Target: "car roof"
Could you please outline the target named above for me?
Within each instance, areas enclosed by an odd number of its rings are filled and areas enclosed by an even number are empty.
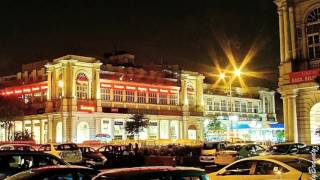
[[[70,165],[60,165],[58,166],[45,166],[31,169],[32,172],[38,172],[50,170],[68,169],[80,169],[92,170],[94,169],[90,168],[84,166]]]
[[[3,144],[1,145],[0,146],[33,146],[29,144]]]
[[[283,145],[289,145],[298,144],[305,145],[303,143],[299,143],[289,142],[282,142],[284,143],[279,143],[272,146]]]
[[[13,150],[1,150],[0,153],[1,156],[10,155],[49,155],[50,157],[50,154],[39,151],[29,151]]]
[[[148,167],[142,167],[124,168],[114,169],[102,172],[101,174],[106,175],[111,174],[109,175],[116,174],[129,174],[127,173],[134,174],[156,172],[165,172],[184,171],[192,171],[205,172],[203,169],[191,167],[182,167],[164,166],[152,166]]]
[[[300,157],[289,155],[266,155],[264,156],[257,156],[246,158],[244,159],[249,160],[267,160],[269,159],[279,161],[290,161],[299,159],[300,160],[308,160]]]

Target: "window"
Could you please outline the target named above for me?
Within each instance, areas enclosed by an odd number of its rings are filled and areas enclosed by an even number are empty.
[[[308,53],[309,59],[316,59],[320,58],[320,8],[316,8],[309,13],[307,17],[307,26],[306,33],[307,39]]]
[[[32,98],[32,94],[25,94],[23,98],[24,100],[25,105],[26,104],[31,103]]]
[[[149,92],[148,96],[149,94],[149,103],[153,104],[157,104],[157,93],[155,93]]]
[[[189,105],[191,106],[195,105],[195,97],[194,93],[189,93],[187,96]]]
[[[48,156],[38,156],[37,162],[38,164],[34,166],[39,167],[43,166],[58,165],[65,165],[63,164],[56,159],[52,157]]]
[[[112,99],[116,102],[122,102],[123,100],[123,96],[122,92],[124,91],[120,90],[114,90],[114,99]]]
[[[214,101],[214,110],[216,111],[220,111],[220,105],[219,101]]]
[[[240,102],[239,101],[235,101],[235,110],[236,112],[240,112]]]
[[[110,101],[111,99],[110,92],[111,94],[111,89],[101,88],[101,99],[106,101]]]
[[[222,100],[221,103],[221,111],[227,111],[227,107],[226,100]]]
[[[241,112],[247,112],[247,106],[245,102],[242,102],[241,105]]]
[[[138,103],[146,103],[146,92],[140,91],[138,91],[137,94]]]
[[[280,172],[285,173],[283,172],[288,172],[288,170],[281,166],[272,162],[266,161],[258,161],[256,165],[255,172],[254,174],[259,175],[274,175],[280,171]]]
[[[169,122],[166,120],[161,120],[160,123],[160,139],[169,139]]]
[[[87,76],[83,73],[79,73],[77,77],[76,82],[77,98],[80,99],[88,99],[88,95],[89,89],[88,84],[88,80]]]
[[[160,93],[159,96],[159,104],[167,104],[167,94],[165,93]]]
[[[253,112],[253,103],[252,102],[248,102],[248,112],[251,113]]]
[[[38,93],[34,93],[33,95],[34,99],[34,102],[41,102],[42,100],[42,93],[40,92],[36,92]]]
[[[170,105],[176,105],[177,103],[177,96],[178,98],[177,94],[170,94],[169,98],[170,97],[169,101],[170,99]]]
[[[213,109],[212,103],[212,99],[211,98],[207,98],[207,109],[210,111],[214,110]]]
[[[129,102],[134,102],[135,100],[135,92],[133,91],[126,91],[126,101]]]
[[[224,174],[222,175],[249,175],[250,173],[250,171],[254,162],[255,161],[243,161],[239,162],[227,168]]]
[[[254,113],[258,113],[258,105],[254,105],[253,109]]]
[[[149,138],[150,139],[156,139],[158,135],[158,123],[154,121],[150,121],[152,122],[149,122],[148,130]]]

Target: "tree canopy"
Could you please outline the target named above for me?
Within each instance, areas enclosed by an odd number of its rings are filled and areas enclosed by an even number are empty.
[[[142,114],[134,114],[130,116],[130,120],[126,122],[125,129],[128,133],[134,135],[138,135],[139,137],[139,133],[144,130],[142,129],[148,127],[149,123],[149,119]]]

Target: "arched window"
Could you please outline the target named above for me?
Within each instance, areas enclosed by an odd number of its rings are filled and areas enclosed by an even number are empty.
[[[76,88],[77,92],[76,92],[78,100],[79,99],[88,99],[89,86],[88,88],[89,82],[87,76],[83,73],[79,73],[77,76],[76,83]]]
[[[308,56],[310,60],[316,59],[320,59],[320,7],[315,9],[314,9],[307,15],[306,22],[306,32],[307,38],[308,52]]]
[[[86,122],[80,122],[77,127],[77,141],[78,143],[82,143],[82,142],[90,139],[89,124]]]

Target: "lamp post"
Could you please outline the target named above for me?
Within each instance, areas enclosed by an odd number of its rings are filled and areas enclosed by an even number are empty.
[[[232,80],[231,78],[235,76],[232,76],[226,76],[223,72],[219,74],[220,79],[222,79],[229,78],[228,82],[229,90],[229,95],[230,111],[229,117],[230,129],[232,130],[229,130],[227,135],[227,139],[230,139],[230,135],[232,131],[232,134],[234,134],[233,123],[233,118],[231,116],[232,111],[233,113],[232,104]],[[236,69],[233,73],[234,73],[234,75],[238,77],[240,77],[241,73],[240,69]]]

